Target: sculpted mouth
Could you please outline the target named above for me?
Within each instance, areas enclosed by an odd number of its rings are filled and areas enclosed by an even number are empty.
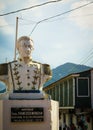
[[[27,53],[26,51],[26,54],[30,54],[29,50]]]

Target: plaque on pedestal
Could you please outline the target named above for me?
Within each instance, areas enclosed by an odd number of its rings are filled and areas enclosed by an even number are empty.
[[[0,130],[32,130],[37,130],[35,129],[42,130],[58,130],[59,126],[59,116],[58,111],[59,109],[58,102],[51,100],[4,100],[0,101],[0,110],[2,110],[2,114],[0,118],[4,119],[2,120],[0,120],[0,125],[1,123]]]

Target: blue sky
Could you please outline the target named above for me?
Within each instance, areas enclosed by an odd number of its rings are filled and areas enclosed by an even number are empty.
[[[45,5],[43,6],[20,12],[0,17],[0,63],[5,63],[7,58],[8,62],[13,60],[14,58],[15,37],[16,21],[16,17],[18,17],[18,37],[25,35],[29,36],[31,34],[31,36],[34,41],[34,46],[35,50],[33,52],[33,59],[42,63],[47,63],[51,65],[51,68],[54,68],[58,66],[67,62],[70,62],[78,64],[84,64],[93,67],[93,3],[87,6],[82,8],[60,16],[40,23],[35,29],[32,34],[31,33],[32,29],[33,29],[37,22],[42,20],[62,13],[93,1],[93,0],[62,0],[62,1]],[[33,0],[35,1],[29,0],[0,0],[0,15],[4,13],[6,13],[29,7],[49,1],[50,0]]]

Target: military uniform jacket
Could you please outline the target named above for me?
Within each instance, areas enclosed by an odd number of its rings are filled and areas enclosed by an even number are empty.
[[[10,91],[21,90],[38,90],[42,89],[44,83],[51,78],[51,73],[50,66],[47,64],[43,64],[33,61],[29,62],[29,64],[26,64],[22,62],[16,61],[14,61],[9,63],[3,64],[1,64],[0,67],[0,80],[4,82],[8,86],[8,90]]]

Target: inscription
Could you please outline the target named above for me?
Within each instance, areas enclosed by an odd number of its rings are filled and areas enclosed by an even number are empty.
[[[11,110],[11,122],[40,122],[44,121],[44,108],[38,107],[40,108],[34,108],[30,107],[32,108],[28,107],[19,107],[21,108],[16,107],[12,107]]]

